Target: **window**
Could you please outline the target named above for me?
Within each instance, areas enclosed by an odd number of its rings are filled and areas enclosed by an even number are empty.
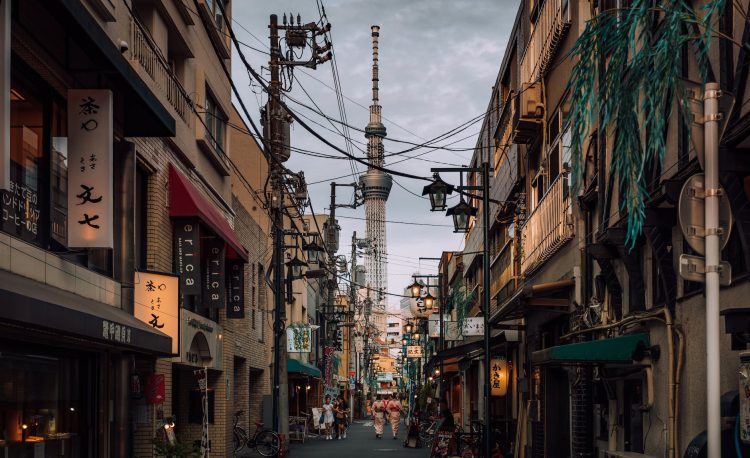
[[[215,21],[217,29],[221,31],[224,28],[225,22],[222,15],[222,10],[227,11],[229,4],[229,0],[206,0],[206,5],[208,9]]]
[[[207,132],[207,139],[211,145],[218,153],[223,155],[224,151],[226,126],[227,118],[220,108],[211,94],[208,88],[206,90],[205,117],[205,121]]]

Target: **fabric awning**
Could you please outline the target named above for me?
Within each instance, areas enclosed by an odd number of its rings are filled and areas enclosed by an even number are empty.
[[[198,217],[221,238],[225,241],[230,251],[228,257],[240,258],[244,261],[248,261],[248,250],[242,245],[237,236],[226,220],[214,207],[183,174],[170,164],[169,168],[170,212],[170,217]]]
[[[534,364],[581,364],[612,363],[630,363],[635,359],[640,359],[639,354],[650,346],[649,335],[644,333],[638,333],[618,337],[557,346],[533,352],[531,360]]]
[[[137,319],[133,315],[113,306],[91,299],[24,277],[0,269],[0,321],[8,322],[20,327],[37,329],[51,333],[94,342],[107,346],[133,350],[158,356],[172,356],[172,338]]]
[[[321,373],[320,369],[311,364],[291,358],[287,358],[287,373],[296,373],[310,376],[316,378],[321,378]]]

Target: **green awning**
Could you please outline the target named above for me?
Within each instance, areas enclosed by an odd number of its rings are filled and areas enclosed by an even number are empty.
[[[296,359],[288,358],[287,361],[287,369],[288,373],[297,373],[310,376],[317,378],[321,378],[321,370],[314,366],[314,365],[297,360]]]
[[[642,353],[642,351],[650,346],[648,333],[637,333],[613,338],[583,342],[552,347],[532,353],[532,362],[536,364],[548,364],[552,363],[563,364],[567,363],[576,364],[615,363],[630,363],[634,360],[637,353]]]

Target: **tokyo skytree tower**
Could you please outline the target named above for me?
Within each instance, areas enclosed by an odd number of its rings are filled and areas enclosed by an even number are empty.
[[[386,239],[386,204],[392,185],[392,177],[388,174],[373,167],[384,167],[384,152],[383,139],[386,135],[386,129],[381,120],[381,108],[378,95],[378,52],[379,26],[372,26],[372,41],[373,55],[372,78],[372,103],[370,107],[369,122],[365,129],[365,136],[368,141],[367,151],[369,166],[367,171],[360,179],[365,203],[366,223],[366,236],[370,243],[371,248],[368,252],[365,262],[366,272],[366,281],[369,287],[378,293],[370,296],[379,308],[385,308],[385,293],[387,289],[387,262]]]

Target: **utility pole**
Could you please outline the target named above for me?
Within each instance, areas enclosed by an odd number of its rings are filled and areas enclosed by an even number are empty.
[[[356,390],[356,383],[358,372],[358,360],[356,351],[356,347],[352,339],[353,335],[352,330],[354,327],[354,321],[356,317],[356,273],[357,261],[356,230],[352,234],[351,247],[349,297],[350,297],[349,306],[353,322],[351,327],[349,327],[349,350],[350,354],[349,359],[350,364],[349,371],[350,383],[352,379],[351,374],[352,370],[355,375],[354,379],[355,385],[350,387],[352,401],[350,407],[350,424],[354,419],[354,397],[353,395]]]

